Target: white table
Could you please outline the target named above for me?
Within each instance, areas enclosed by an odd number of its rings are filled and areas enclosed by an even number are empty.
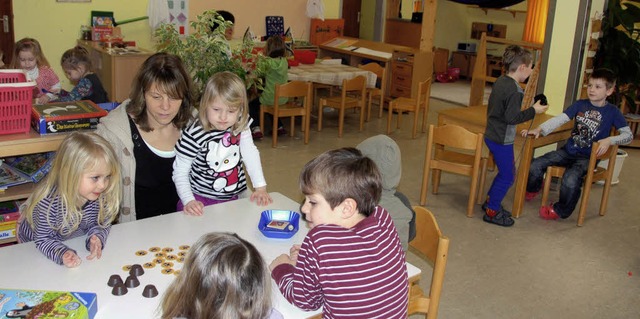
[[[366,86],[369,88],[375,88],[377,77],[375,73],[351,66],[340,64],[333,64],[317,63],[315,64],[299,64],[301,65],[291,67],[288,72],[288,81],[307,81],[317,83],[340,86],[341,86],[344,79],[348,80],[360,75],[366,76]]]
[[[119,274],[124,281],[128,273],[122,270],[122,266],[137,263],[142,264],[151,260],[151,255],[136,256],[135,251],[147,250],[151,247],[173,247],[177,252],[180,245],[191,245],[204,233],[216,231],[235,232],[241,237],[254,244],[268,263],[282,253],[287,253],[292,244],[302,242],[308,230],[305,224],[301,223],[299,232],[290,239],[274,239],[265,237],[257,228],[261,211],[268,209],[299,210],[299,204],[279,193],[271,193],[274,203],[266,207],[260,207],[246,199],[206,207],[204,215],[199,217],[175,213],[113,226],[101,259],[96,261],[89,261],[84,258],[88,255],[84,247],[85,236],[69,240],[65,243],[78,251],[83,260],[82,264],[77,268],[71,269],[53,263],[37,250],[33,242],[0,248],[0,263],[2,267],[0,274],[0,288],[13,289],[29,289],[63,291],[94,292],[98,295],[98,310],[96,318],[159,318],[157,310],[163,293],[176,275],[160,273],[160,266],[145,270],[145,274],[139,277],[140,287],[130,288],[128,294],[121,296],[111,295],[111,287],[107,286],[107,281],[112,274]],[[272,281],[274,306],[286,318],[306,318],[321,314],[321,310],[305,312],[289,304],[277,289],[276,284]],[[156,298],[142,298],[143,287],[148,284],[154,284],[160,293]],[[413,284],[419,279],[421,270],[407,263],[410,280]],[[174,269],[180,269],[182,264],[174,261]]]

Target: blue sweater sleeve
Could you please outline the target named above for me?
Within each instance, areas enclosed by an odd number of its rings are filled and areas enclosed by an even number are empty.
[[[57,101],[63,102],[83,100],[87,96],[91,95],[93,87],[93,85],[91,81],[85,77],[84,77],[79,80],[77,85],[67,94],[60,97]]]

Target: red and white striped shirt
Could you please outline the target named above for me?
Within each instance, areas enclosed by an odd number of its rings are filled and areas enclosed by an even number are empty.
[[[348,229],[335,225],[318,225],[309,232],[303,241],[295,267],[289,264],[281,264],[272,271],[272,275],[284,297],[292,304],[304,310],[313,310],[323,307],[323,318],[330,318],[405,319],[407,315],[408,293],[408,279],[405,256],[396,230],[388,212],[378,205],[373,214],[363,220],[352,228]]]

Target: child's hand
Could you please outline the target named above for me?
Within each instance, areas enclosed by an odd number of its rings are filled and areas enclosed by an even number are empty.
[[[268,193],[266,191],[266,187],[259,187],[254,189],[256,190],[251,194],[250,199],[250,201],[254,202],[255,201],[257,205],[261,206],[265,206],[271,203],[272,203],[272,199]]]
[[[548,108],[548,105],[541,105],[539,100],[533,106],[534,110],[535,108],[535,113],[538,114],[544,113]]]
[[[36,104],[45,104],[49,102],[50,101],[50,97],[47,95],[45,94],[37,98],[36,99]]]
[[[297,261],[297,260],[301,246],[297,244],[294,244],[290,249],[290,257],[289,255],[290,260],[294,262],[295,264]]]
[[[282,264],[290,264],[294,266],[295,266],[295,261],[292,261],[289,255],[285,254],[282,254],[273,260],[269,266],[270,271],[272,271],[278,266]]]
[[[184,206],[184,213],[188,215],[192,215],[199,216],[203,215],[203,210],[204,206],[202,202],[196,200],[192,200]]]
[[[90,254],[91,255],[87,256],[87,260],[91,260],[95,258],[99,259],[101,258],[102,250],[102,245],[101,241],[96,235],[92,235],[90,238],[89,247],[90,245]]]
[[[521,133],[522,137],[527,137],[527,135],[531,135],[535,137],[536,138],[538,138],[541,131],[541,128],[539,127],[536,128],[531,130],[522,130]]]
[[[63,263],[66,267],[71,268],[77,267],[81,264],[81,260],[79,256],[71,250],[67,250],[63,255],[62,260],[63,258]]]
[[[597,156],[600,156],[607,152],[607,151],[611,144],[611,142],[610,138],[604,138],[606,139],[599,140],[599,146],[597,150]]]

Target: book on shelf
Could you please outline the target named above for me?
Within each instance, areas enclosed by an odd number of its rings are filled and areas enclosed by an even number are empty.
[[[9,166],[29,182],[37,183],[49,172],[53,163],[55,152],[48,152],[44,153],[39,153],[5,158],[3,163]]]
[[[52,291],[19,289],[10,289],[0,288],[0,314],[4,315],[8,318],[66,318],[91,319],[95,317],[97,310],[97,297],[96,293],[84,292]]]
[[[33,105],[32,110],[32,126],[39,134],[46,134],[64,132],[86,129],[95,129],[101,117],[105,116],[109,113],[91,101],[87,100],[80,101],[58,102],[43,104]]]
[[[9,201],[0,202],[0,225],[7,223],[16,223],[19,218],[20,214],[19,210],[22,203],[21,201],[13,200]]]
[[[9,165],[3,162],[0,165],[0,190],[4,190],[9,187],[14,186],[20,185],[25,183],[32,182]]]

